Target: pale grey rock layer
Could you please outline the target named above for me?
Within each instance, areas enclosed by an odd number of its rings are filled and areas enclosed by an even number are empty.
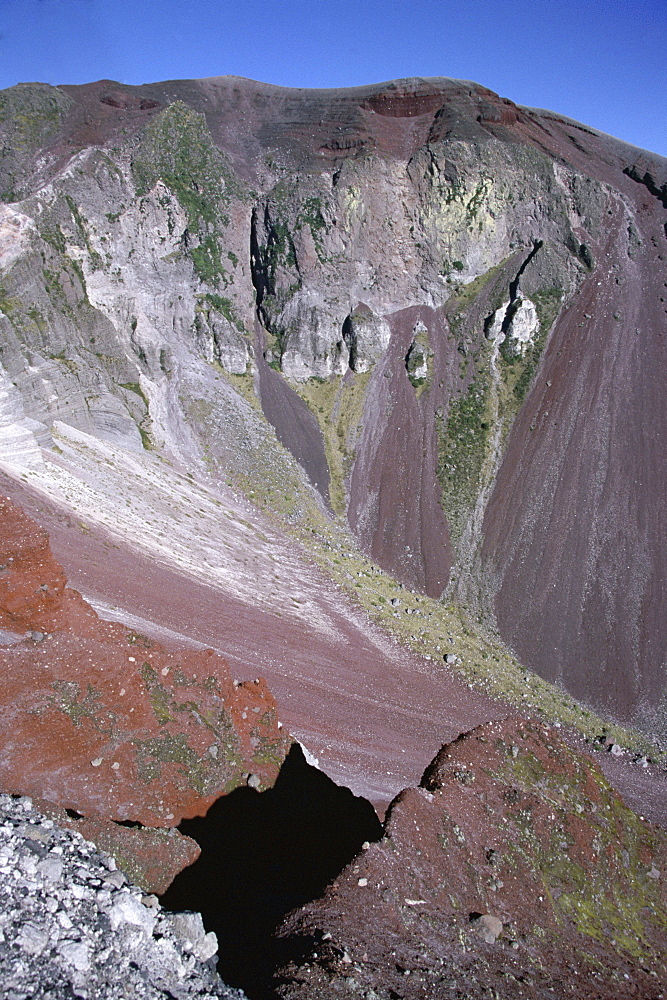
[[[260,306],[266,327],[279,339],[282,371],[291,379],[324,378],[343,372],[348,364],[357,372],[365,372],[382,356],[390,340],[385,317],[401,309],[418,305],[437,307],[447,302],[456,286],[465,286],[494,269],[519,249],[530,249],[537,242],[558,248],[551,258],[550,273],[532,284],[542,289],[554,282],[571,292],[580,278],[576,252],[580,245],[576,234],[584,222],[580,189],[584,181],[575,171],[556,164],[537,150],[493,140],[477,145],[457,141],[420,150],[407,162],[369,157],[345,160],[334,179],[327,173],[281,181],[266,194],[262,210],[255,210],[253,237]],[[600,183],[589,182],[585,200],[589,228],[594,229],[608,193]]]
[[[0,981],[5,1000],[63,1000],[75,997],[85,1000],[160,1000],[167,997],[171,1000],[244,1000],[243,992],[225,986],[215,971],[217,944],[214,933],[205,934],[200,913],[168,913],[161,908],[156,897],[143,895],[117,868],[115,861],[75,831],[63,830],[39,812],[29,798],[17,798],[2,794],[0,800]]]
[[[420,150],[407,162],[370,156],[345,160],[339,171],[268,180],[266,190],[251,197],[240,188],[229,191],[224,215],[196,233],[177,189],[158,178],[147,191],[139,186],[135,166],[137,150],[88,148],[76,153],[52,178],[23,201],[0,206],[0,362],[23,400],[24,414],[49,428],[56,419],[130,449],[173,443],[187,417],[173,389],[182,373],[201,361],[238,375],[252,371],[255,308],[275,342],[268,356],[294,381],[369,370],[384,356],[391,337],[387,316],[414,305],[441,306],[460,287],[498,266],[512,253],[541,240],[548,273],[535,266],[521,278],[524,297],[555,283],[571,291],[580,279],[580,261],[565,247],[580,247],[574,234],[585,221],[593,230],[608,194],[590,181],[582,199],[582,177],[530,148],[511,147],[494,140],[477,146],[460,142]],[[534,321],[522,314],[516,316],[517,340]]]

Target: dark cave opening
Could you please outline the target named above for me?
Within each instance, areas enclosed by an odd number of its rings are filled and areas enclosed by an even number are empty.
[[[198,842],[202,852],[197,862],[179,874],[160,901],[167,910],[200,910],[207,931],[214,931],[218,938],[218,972],[228,985],[242,988],[251,1000],[272,1000],[271,976],[280,956],[272,934],[286,913],[321,895],[329,882],[358,854],[364,842],[378,840],[383,830],[371,803],[336,784],[322,772],[308,764],[299,745],[295,743],[286,758],[274,787],[261,793],[247,787],[239,788],[215,802],[205,817],[183,821],[178,829]]]

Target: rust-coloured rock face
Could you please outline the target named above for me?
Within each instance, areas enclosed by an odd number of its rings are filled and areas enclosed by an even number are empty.
[[[281,996],[316,1000],[353,981],[360,990],[374,990],[377,997],[454,997],[519,996],[590,998],[658,997],[667,969],[667,836],[632,813],[612,790],[596,766],[564,745],[557,731],[536,720],[485,724],[444,747],[424,774],[421,786],[403,791],[390,807],[383,840],[364,851],[328,890],[326,897],[290,917],[282,936],[310,940],[309,953],[285,970],[295,981],[282,987]]]
[[[77,592],[66,588],[65,572],[54,561],[50,551],[48,535],[8,499],[0,499],[0,627],[11,632],[38,631],[48,632],[66,628],[85,627],[98,620],[96,614],[82,599]]]
[[[67,588],[63,571],[51,555],[46,534],[15,505],[5,499],[0,506],[0,562],[3,566],[0,624],[8,643],[0,652],[0,743],[2,747],[0,783],[5,790],[29,795],[88,817],[84,836],[94,836],[102,820],[129,821],[151,827],[174,828],[182,818],[203,814],[215,799],[253,776],[254,787],[271,787],[292,741],[278,729],[275,702],[262,679],[243,683],[232,682],[226,662],[212,651],[170,650],[120,625],[101,621],[76,592]],[[191,850],[178,847],[179,868],[193,859]],[[144,867],[156,864],[144,842]],[[120,841],[127,842],[130,831],[121,829]],[[166,889],[164,871],[156,883]]]

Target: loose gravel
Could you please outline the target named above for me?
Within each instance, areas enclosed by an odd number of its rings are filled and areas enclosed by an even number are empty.
[[[0,794],[0,995],[7,1000],[135,1000],[213,1000],[219,998],[246,1000],[242,992],[225,986],[216,973],[217,941],[214,934],[205,932],[200,913],[166,913],[155,896],[146,896],[119,871],[113,858],[101,852],[77,832],[62,829],[39,812],[30,799]]]

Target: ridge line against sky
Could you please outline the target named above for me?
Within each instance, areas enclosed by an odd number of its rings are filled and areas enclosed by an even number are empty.
[[[443,76],[474,81],[519,104],[552,110],[642,147],[667,156],[667,116],[662,95],[667,91],[667,2],[661,0],[533,0],[251,0],[0,0],[0,88],[36,80],[55,85],[90,82],[104,78],[132,84],[233,74],[287,87],[344,87],[365,85],[398,78]]]

